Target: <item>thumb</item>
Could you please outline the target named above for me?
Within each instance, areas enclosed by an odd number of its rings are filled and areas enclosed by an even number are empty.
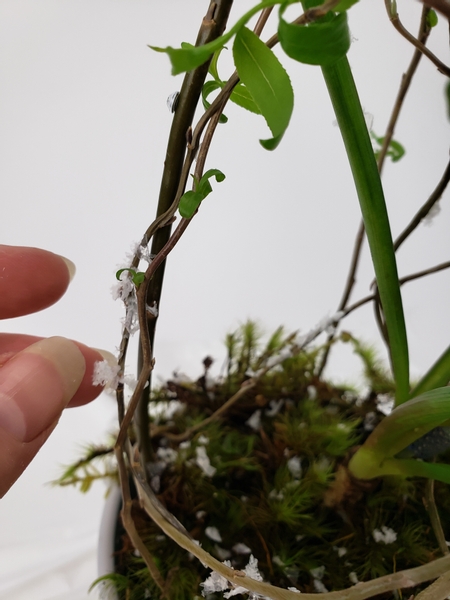
[[[76,392],[83,378],[86,367],[84,358],[81,352],[73,342],[61,337],[53,337],[38,341],[17,354],[0,369],[0,497],[2,497],[27,466],[48,437],[58,421],[62,412]]]

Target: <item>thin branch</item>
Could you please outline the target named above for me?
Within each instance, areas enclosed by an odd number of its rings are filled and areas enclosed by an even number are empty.
[[[178,183],[186,151],[186,134],[193,120],[203,84],[207,75],[210,61],[189,72],[185,75],[173,121],[170,133],[164,165],[157,211],[157,216],[164,214],[173,203],[174,197],[177,193]],[[220,36],[225,29],[231,8],[233,0],[218,0],[210,2],[207,13],[202,22],[196,41],[197,46],[203,45]],[[149,427],[148,404],[151,383],[149,379],[149,388],[144,393],[138,407],[136,418],[136,430],[141,446],[144,450],[144,460],[149,459],[144,449],[149,448]],[[147,290],[146,303],[150,306],[159,306],[164,275],[165,262],[163,262],[153,278]],[[157,255],[169,239],[171,230],[170,222],[165,222],[163,227],[156,228],[151,248],[151,254]],[[154,338],[157,317],[147,319],[148,334],[152,347]],[[139,353],[138,368],[142,365],[143,356]]]
[[[403,277],[399,279],[400,286],[408,282],[440,271],[445,269],[450,268],[450,261],[446,261],[448,262],[441,263],[433,267]],[[343,310],[342,318],[346,317],[350,313],[367,303],[375,300],[375,293],[365,297]]]
[[[434,480],[431,479],[427,481],[425,495],[423,499],[425,507],[429,515],[431,524],[441,551],[444,556],[449,554],[449,549],[446,543],[445,538],[435,500],[434,493]]]
[[[401,22],[396,9],[396,2],[395,4],[390,0],[385,0],[385,4],[388,15],[391,22],[397,31],[414,46],[421,52],[436,66],[439,71],[448,77],[450,77],[450,68],[441,61],[418,39],[408,32]],[[429,6],[432,3],[426,2]]]
[[[408,225],[395,241],[394,244],[394,248],[396,251],[406,239],[417,227],[423,219],[427,216],[434,205],[438,202],[450,181],[450,160],[441,179],[432,193],[429,198],[419,210]]]

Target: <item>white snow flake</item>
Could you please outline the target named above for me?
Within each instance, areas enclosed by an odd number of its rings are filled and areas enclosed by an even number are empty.
[[[381,529],[374,529],[372,533],[375,542],[379,543],[390,544],[396,541],[397,537],[396,532],[387,526],[383,525]]]
[[[207,454],[204,446],[196,446],[196,457],[195,461],[196,463],[204,473],[206,475],[212,477],[216,472],[216,468],[211,465],[210,460]]]

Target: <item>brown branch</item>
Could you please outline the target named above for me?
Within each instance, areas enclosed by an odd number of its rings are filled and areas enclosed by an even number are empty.
[[[430,521],[441,551],[444,556],[449,554],[449,549],[446,542],[434,496],[434,480],[431,479],[427,481],[425,494],[423,501],[430,518]]]
[[[392,0],[385,0],[385,4],[388,15],[391,22],[397,31],[414,46],[421,52],[436,66],[439,71],[448,77],[450,77],[450,68],[437,58],[420,40],[416,38],[409,32],[406,29],[401,22],[398,14],[396,10],[396,5],[393,4]],[[432,4],[427,1],[428,6]]]
[[[395,241],[394,244],[394,248],[396,251],[406,239],[417,227],[423,219],[427,216],[434,205],[438,202],[450,181],[450,160],[441,179],[432,193],[429,198],[419,210],[408,225]]]

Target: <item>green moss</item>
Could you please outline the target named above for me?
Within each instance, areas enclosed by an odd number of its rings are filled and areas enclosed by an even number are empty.
[[[378,422],[384,417],[376,408],[377,393],[392,390],[391,382],[372,351],[348,337],[363,360],[370,391],[364,399],[315,376],[321,348],[291,357],[265,374],[257,384],[219,417],[198,429],[199,424],[227,401],[248,378],[248,374],[264,367],[271,356],[290,345],[291,340],[280,327],[265,344],[255,324],[248,323],[226,338],[227,366],[223,377],[206,386],[204,380],[181,385],[173,381],[153,392],[152,401],[178,400],[184,409],[167,419],[161,418],[152,432],[153,449],[159,463],[159,475],[154,482],[160,500],[207,551],[221,560],[228,559],[235,568],[242,569],[248,564],[249,554],[241,554],[236,544],[245,544],[258,560],[260,570],[266,580],[281,587],[294,586],[304,592],[317,592],[313,574],[321,573],[321,582],[330,591],[344,588],[354,583],[422,564],[439,555],[436,542],[424,504],[425,482],[394,477],[359,483],[350,478],[346,466],[353,449],[365,439],[364,421],[368,412]],[[168,600],[189,600],[201,594],[200,584],[209,574],[205,568],[160,532],[144,513],[138,517],[145,541],[166,583]],[[120,573],[127,578],[123,598],[161,597],[159,590],[146,573],[141,559],[124,551],[120,556]],[[447,487],[436,483],[436,497],[445,533],[450,534],[450,501]],[[192,433],[181,444],[176,437],[193,427]],[[392,593],[378,598],[392,598]],[[124,579],[118,587],[123,590]]]

